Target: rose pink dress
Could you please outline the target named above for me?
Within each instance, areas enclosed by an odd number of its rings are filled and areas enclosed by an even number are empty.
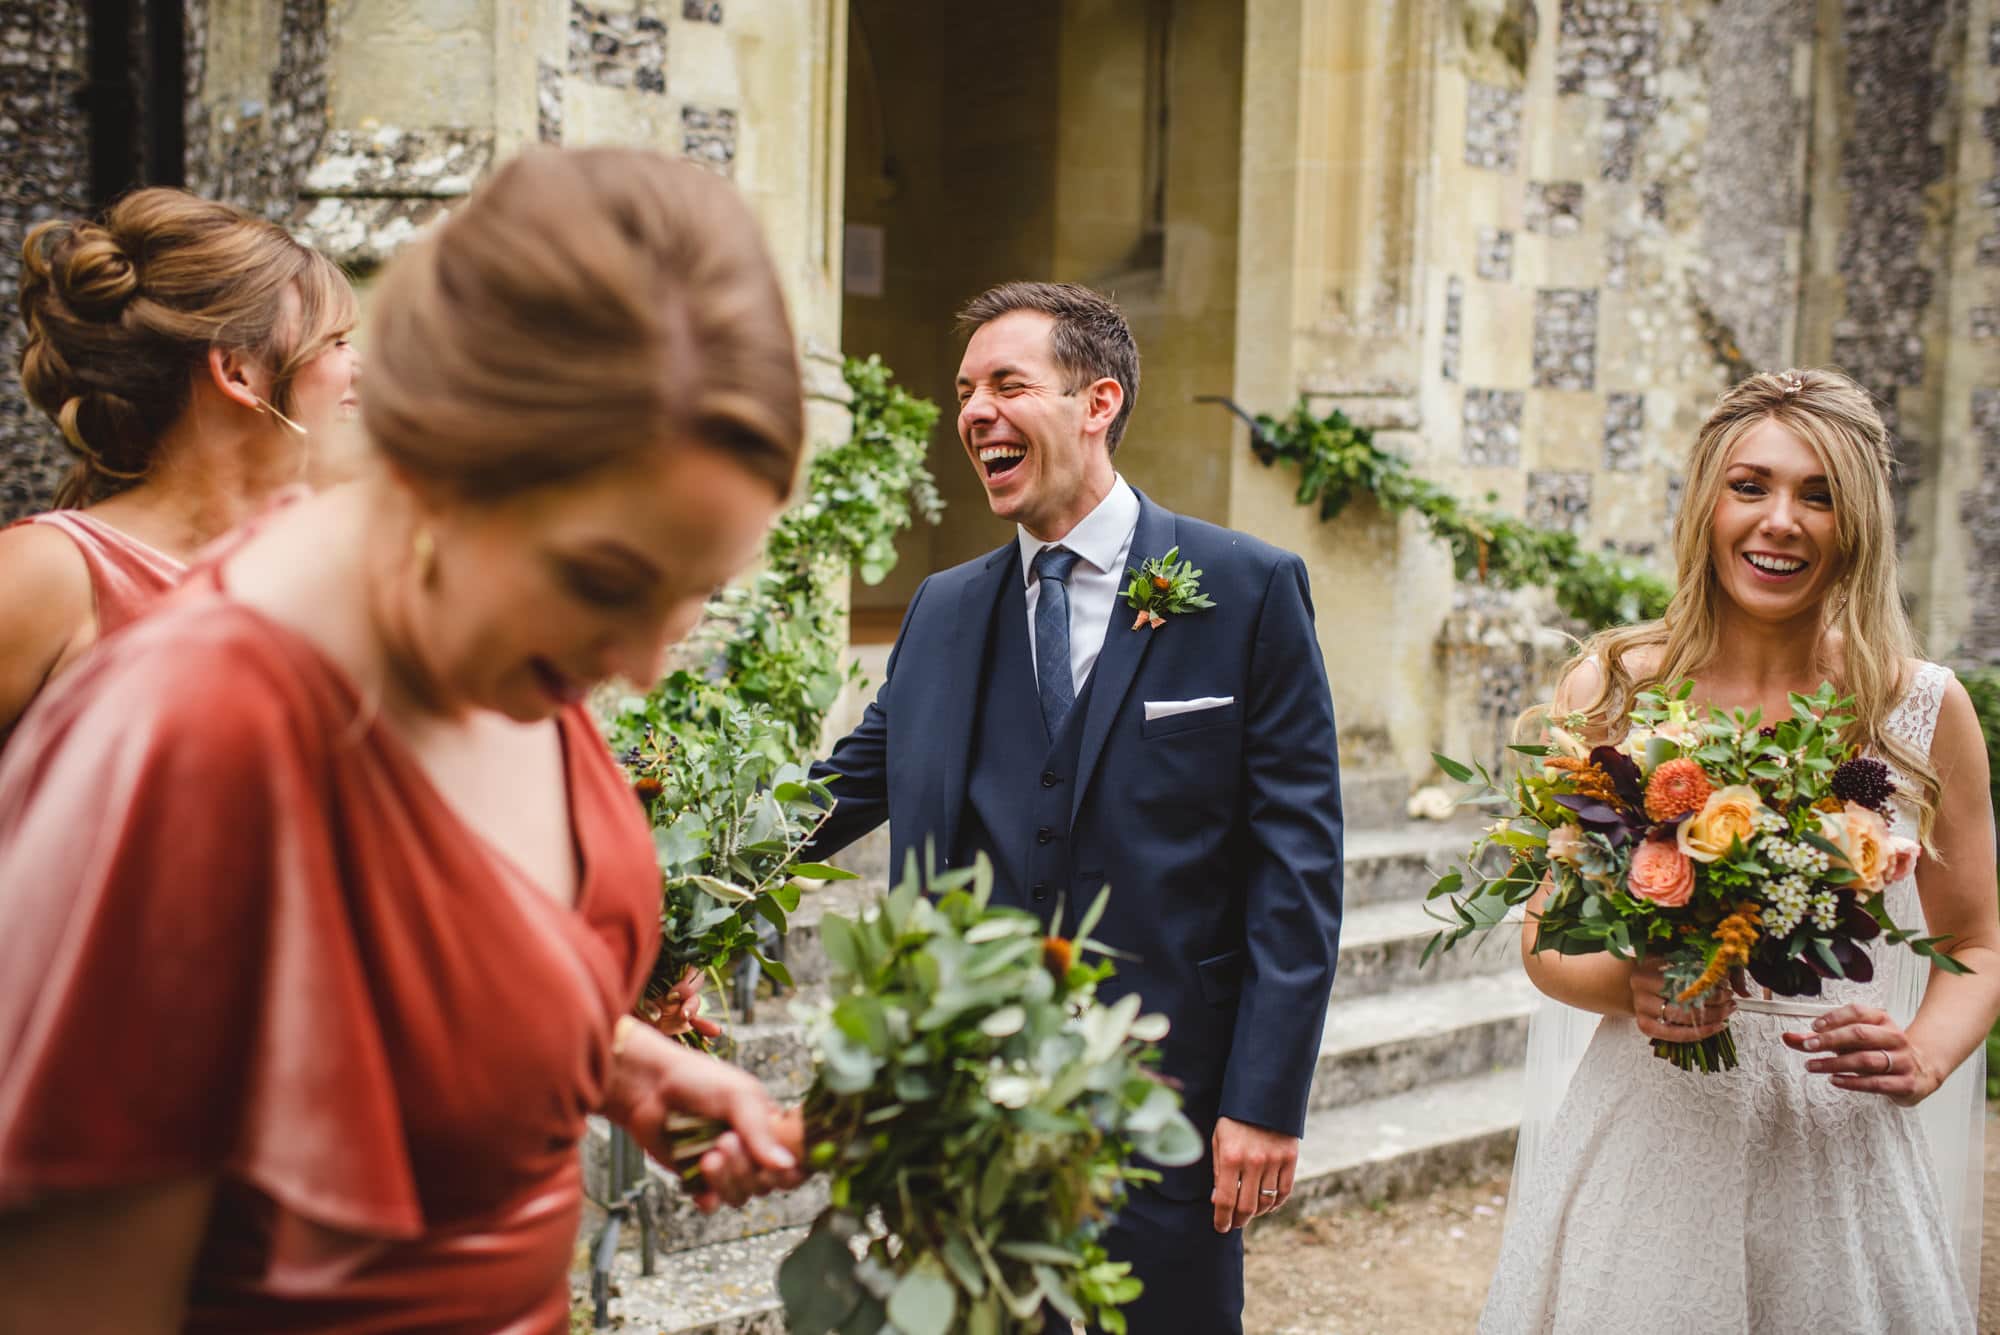
[[[220,1185],[190,1286],[190,1331],[558,1333],[567,1329],[567,1273],[580,1222],[579,1136],[605,1095],[613,1023],[632,1006],[657,946],[658,878],[646,821],[585,711],[573,707],[558,718],[581,881],[574,907],[541,893],[464,821],[331,661],[305,638],[226,596],[206,568],[51,686],[0,761],[0,1210],[54,1194],[204,1174]]]
[[[98,635],[101,639],[131,621],[148,604],[178,583],[187,569],[182,562],[125,534],[82,510],[61,510],[39,513],[20,522],[56,527],[76,544],[88,568],[94,596]]]

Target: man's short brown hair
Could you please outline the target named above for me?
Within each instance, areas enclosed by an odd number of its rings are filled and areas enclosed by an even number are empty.
[[[1141,374],[1137,346],[1120,308],[1105,295],[1076,284],[1016,281],[989,288],[967,303],[957,314],[956,331],[968,337],[987,323],[1018,310],[1034,310],[1052,317],[1051,348],[1054,361],[1067,377],[1063,391],[1071,394],[1100,378],[1114,378],[1124,391],[1123,404],[1106,433],[1108,449],[1115,454],[1135,403]]]

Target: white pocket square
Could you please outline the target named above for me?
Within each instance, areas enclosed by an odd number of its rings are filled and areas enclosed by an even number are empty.
[[[1234,703],[1235,697],[1204,697],[1187,700],[1163,701],[1144,701],[1144,720],[1148,721],[1201,711],[1220,708]]]

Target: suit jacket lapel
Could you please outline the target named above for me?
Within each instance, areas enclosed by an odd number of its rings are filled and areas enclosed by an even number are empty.
[[[1093,671],[1094,681],[1090,687],[1072,806],[1072,821],[1078,812],[1115,718],[1155,637],[1171,628],[1132,630],[1131,610],[1120,596],[1115,603],[1104,645]],[[1164,555],[1175,543],[1174,515],[1139,495],[1141,510],[1127,564],[1136,567],[1145,559]]]
[[[951,856],[968,785],[970,744],[977,722],[978,695],[996,606],[1006,577],[1019,578],[1019,547],[1013,540],[994,552],[962,590],[950,637],[941,661],[922,669],[928,677],[933,674],[940,695],[931,736],[936,738],[942,763],[941,783],[936,793],[944,808],[931,828],[940,832],[936,853],[939,863]]]

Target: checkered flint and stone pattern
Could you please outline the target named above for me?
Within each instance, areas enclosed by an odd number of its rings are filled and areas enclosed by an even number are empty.
[[[1519,467],[1525,397],[1523,391],[1468,387],[1464,392],[1462,458],[1470,466]]]
[[[1533,382],[1536,387],[1570,390],[1591,390],[1595,382],[1598,305],[1598,292],[1594,289],[1539,289],[1536,294],[1533,352]]]

